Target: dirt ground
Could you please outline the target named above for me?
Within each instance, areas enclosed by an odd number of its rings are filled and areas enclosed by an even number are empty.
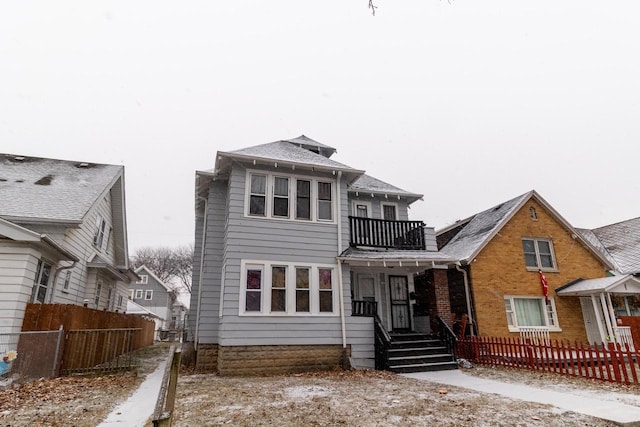
[[[379,371],[357,371],[353,372],[329,372],[271,377],[229,378],[212,375],[190,375],[180,377],[174,426],[216,426],[220,425],[241,426],[391,426],[397,425],[478,426],[587,426],[600,427],[614,425],[605,421],[576,413],[563,412],[551,406],[510,400],[499,396],[439,385]],[[475,371],[482,376],[499,378],[504,374],[480,368]],[[561,382],[554,378],[533,378],[526,380],[536,384]],[[509,375],[512,380],[520,375],[511,371]],[[593,384],[596,389],[604,384]]]
[[[0,390],[0,427],[37,426],[71,426],[94,427],[102,421],[115,406],[135,391],[146,375],[153,371],[163,359],[167,358],[170,346],[166,343],[160,343],[153,346],[138,350],[134,354],[140,366],[134,371],[114,375],[92,376],[74,376],[35,381],[20,385],[14,384],[10,389]]]
[[[186,372],[180,374],[174,422],[174,426],[341,426],[437,425],[442,426],[586,426],[601,427],[613,425],[602,420],[570,412],[563,412],[551,406],[510,400],[502,397],[408,378],[381,371],[338,371],[265,377],[220,377],[214,374],[199,374]],[[141,366],[136,374],[95,377],[71,377],[38,381],[0,392],[0,426],[97,426],[113,408],[133,392],[146,374],[154,370],[158,363],[167,356],[167,345],[159,345],[140,351]],[[629,395],[640,395],[640,389],[535,372],[476,367],[465,372],[475,375],[510,382],[517,382],[560,390],[565,386]],[[640,398],[629,402],[637,405]]]

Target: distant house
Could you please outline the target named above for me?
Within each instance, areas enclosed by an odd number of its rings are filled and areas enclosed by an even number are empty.
[[[156,339],[166,339],[170,330],[175,330],[178,326],[178,319],[174,319],[174,310],[178,310],[181,305],[177,299],[176,292],[172,287],[165,283],[153,273],[150,269],[143,265],[134,270],[140,278],[136,282],[132,282],[129,286],[129,299],[158,316],[162,320],[156,323]]]
[[[537,331],[549,334],[550,338],[597,342],[604,342],[607,336],[615,335],[615,319],[605,313],[611,313],[606,298],[601,298],[601,283],[614,266],[610,258],[605,256],[534,190],[460,221],[437,232],[438,245],[442,253],[460,260],[461,268],[449,270],[449,283],[453,311],[470,315],[474,333],[487,336],[512,337]],[[638,288],[633,284],[631,292],[636,293]],[[548,290],[545,297],[544,282]]]
[[[127,236],[123,166],[22,156],[0,153],[0,332],[20,332],[27,303],[54,303],[83,305],[100,310],[125,311],[129,282],[136,277],[128,266]]]
[[[455,262],[437,252],[434,231],[422,222],[408,220],[408,207],[423,196],[399,188],[331,159],[336,149],[303,136],[227,152],[217,152],[213,169],[196,172],[196,238],[189,324],[194,336],[198,367],[216,369],[222,374],[238,374],[295,371],[327,368],[349,362],[358,367],[374,367],[376,330],[382,339],[407,337],[405,345],[418,344],[418,353],[428,344],[414,332],[430,333],[430,322],[440,317],[450,322],[451,316],[446,279],[446,266]],[[419,353],[403,361],[398,357],[381,361],[390,369],[435,369],[425,359],[450,368],[452,361],[446,350],[442,361]],[[431,270],[433,297],[418,310],[414,274]]]

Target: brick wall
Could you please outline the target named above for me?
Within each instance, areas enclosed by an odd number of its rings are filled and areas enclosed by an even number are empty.
[[[554,289],[578,278],[589,279],[605,276],[605,267],[536,201],[530,200],[500,231],[471,263],[470,272],[476,310],[476,320],[480,335],[505,337],[518,335],[508,331],[504,302],[504,295],[523,295],[542,296],[538,271],[526,271],[521,237],[548,238],[552,239],[558,272],[545,272],[549,287],[549,296],[555,299],[561,333],[551,333],[551,339],[587,340],[579,298],[575,297],[559,297],[555,295]],[[536,209],[538,219],[534,221],[529,216],[530,206]]]
[[[209,371],[216,372],[218,368],[218,355],[219,353],[218,348],[218,344],[199,344],[196,355],[196,369],[200,371]]]
[[[213,365],[220,375],[264,375],[325,370],[342,367],[350,354],[350,347],[344,352],[341,345],[293,345],[271,346],[219,346],[210,344],[198,346],[196,369],[204,369],[211,370]]]

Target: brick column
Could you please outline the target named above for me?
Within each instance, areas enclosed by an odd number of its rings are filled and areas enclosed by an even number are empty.
[[[433,269],[433,279],[435,294],[435,312],[432,312],[432,316],[438,315],[445,323],[451,327],[453,325],[450,301],[448,282],[447,274],[447,270],[443,269]]]

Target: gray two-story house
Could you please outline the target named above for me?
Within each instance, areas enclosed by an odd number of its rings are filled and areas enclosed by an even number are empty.
[[[303,136],[228,152],[218,152],[213,169],[196,172],[196,218],[194,268],[189,324],[195,344],[198,367],[214,369],[223,374],[294,371],[326,368],[348,362],[358,367],[374,367],[376,334],[388,338],[414,332],[430,333],[430,322],[425,320],[425,310],[417,310],[414,274],[429,269],[434,297],[428,314],[451,318],[445,269],[454,262],[437,253],[434,231],[419,221],[408,221],[408,207],[423,196],[403,190],[367,175],[362,171],[332,160],[335,149]]]
[[[134,270],[140,278],[135,282],[132,282],[129,286],[129,299],[157,316],[155,319],[156,325],[156,340],[160,340],[168,338],[170,331],[174,331],[179,327],[178,323],[179,321],[174,315],[174,309],[176,305],[180,305],[178,301],[176,292],[172,287],[165,283],[147,267],[143,265]]]

